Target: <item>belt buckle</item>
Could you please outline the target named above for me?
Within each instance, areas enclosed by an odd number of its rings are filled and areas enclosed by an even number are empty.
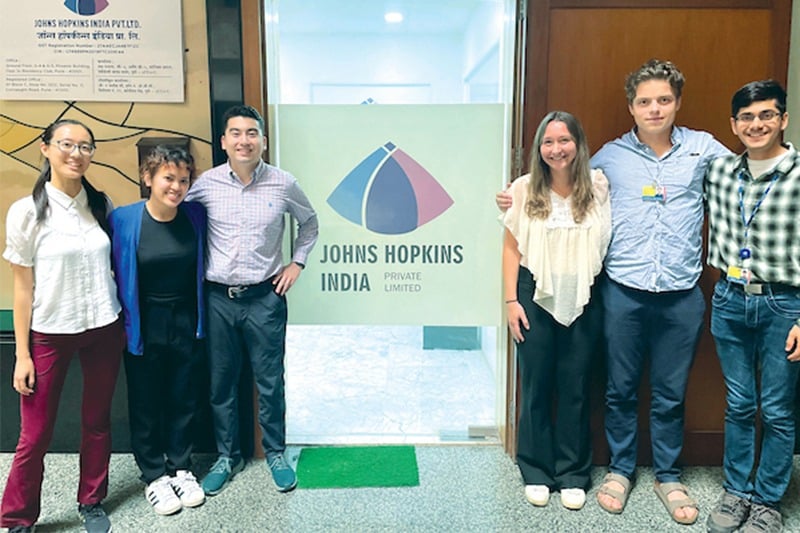
[[[759,295],[763,294],[763,284],[757,283],[744,284],[744,290],[746,294]]]
[[[241,294],[248,290],[246,286],[230,286],[226,288],[229,299],[235,299]]]

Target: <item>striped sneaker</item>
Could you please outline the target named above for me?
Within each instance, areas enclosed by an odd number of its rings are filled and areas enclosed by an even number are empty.
[[[198,483],[195,477],[190,471],[184,470],[178,470],[175,476],[170,479],[170,483],[175,493],[180,499],[181,504],[185,507],[196,507],[202,505],[205,501],[205,495],[203,490]]]
[[[182,509],[182,505],[181,501],[177,496],[172,486],[168,475],[164,475],[149,484],[145,489],[145,495],[147,500],[151,505],[156,513],[160,515],[170,515],[176,513]]]

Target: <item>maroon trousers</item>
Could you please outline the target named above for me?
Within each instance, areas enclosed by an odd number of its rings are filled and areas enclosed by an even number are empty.
[[[31,526],[37,521],[40,513],[41,489],[44,471],[44,457],[52,437],[58,405],[66,375],[72,357],[77,352],[81,365],[83,380],[81,418],[80,477],[77,499],[80,504],[93,504],[101,501],[107,495],[109,461],[111,450],[110,414],[112,398],[124,347],[124,333],[120,319],[111,324],[77,334],[45,334],[32,332],[31,349],[36,378],[35,391],[31,396],[20,396],[21,427],[19,439],[0,507],[0,526],[10,528],[18,525]]]

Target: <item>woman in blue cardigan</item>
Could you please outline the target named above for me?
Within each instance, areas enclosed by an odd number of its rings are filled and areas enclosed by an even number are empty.
[[[192,382],[198,357],[194,341],[205,336],[205,317],[202,291],[206,233],[206,212],[200,204],[183,201],[194,177],[194,163],[191,155],[183,149],[156,146],[141,165],[141,177],[150,189],[149,200],[114,209],[109,218],[112,236],[112,256],[127,338],[127,348],[124,359],[127,379],[131,444],[136,461],[146,485],[145,496],[157,514],[166,515],[203,504],[205,497],[189,467],[192,444],[191,424],[195,409],[195,387]]]

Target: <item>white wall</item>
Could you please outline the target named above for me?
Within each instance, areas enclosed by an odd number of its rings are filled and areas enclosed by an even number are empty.
[[[503,27],[503,3],[489,2],[479,6],[472,15],[464,37],[465,63],[464,77],[468,76],[475,69],[498,44],[502,36]],[[495,83],[500,74],[499,68],[495,73]]]
[[[793,143],[796,147],[800,148],[800,0],[793,1],[792,24],[792,28],[791,32],[787,90],[788,92],[788,110],[790,117],[789,125],[784,138]]]
[[[457,103],[462,101],[463,89],[461,74],[464,66],[462,38],[457,34],[439,35],[388,36],[355,34],[344,37],[315,34],[291,34],[282,36],[281,47],[281,103],[286,104],[310,103],[311,84],[334,84],[338,83],[376,85],[415,84],[430,87],[429,104]],[[380,103],[411,103],[407,101],[379,102]],[[412,103],[419,103],[414,95]],[[403,98],[395,92],[394,98]]]

